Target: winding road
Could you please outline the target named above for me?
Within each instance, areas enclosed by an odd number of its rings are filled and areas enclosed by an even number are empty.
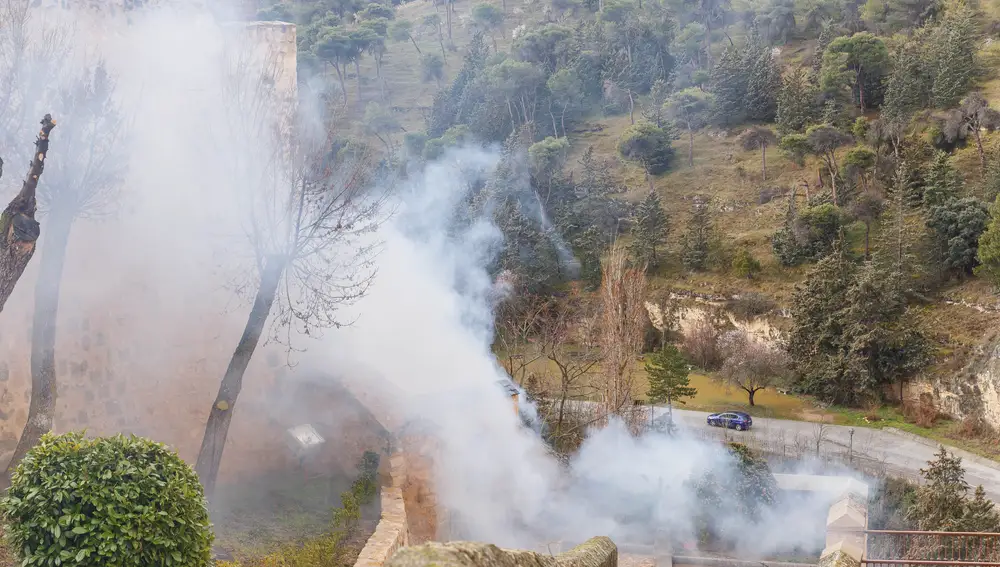
[[[815,454],[818,439],[822,456],[837,455],[844,459],[849,452],[857,457],[879,463],[891,474],[915,479],[919,479],[920,469],[926,467],[927,461],[932,460],[940,445],[934,441],[892,429],[857,428],[809,422],[754,417],[752,431],[740,432],[711,427],[706,424],[707,412],[674,409],[674,421],[685,431],[696,436],[747,440],[748,445],[762,445],[772,452],[786,451],[789,455]],[[966,472],[966,481],[972,486],[982,485],[993,502],[1000,502],[1000,463],[945,445],[949,450],[961,458]],[[664,415],[667,408],[655,408],[656,416]]]

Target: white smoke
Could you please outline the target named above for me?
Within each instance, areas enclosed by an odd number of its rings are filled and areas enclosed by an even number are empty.
[[[695,539],[694,519],[703,511],[689,482],[710,470],[724,482],[734,482],[734,462],[722,445],[653,433],[635,439],[619,422],[592,434],[566,470],[549,454],[538,434],[522,426],[497,381],[507,377],[490,350],[493,330],[490,299],[495,286],[486,268],[502,243],[502,236],[484,215],[462,224],[454,221],[476,185],[470,179],[486,174],[501,158],[494,152],[468,148],[452,151],[416,176],[401,195],[397,215],[381,232],[385,250],[378,259],[379,275],[369,294],[352,309],[356,324],[331,336],[320,349],[311,348],[309,363],[331,367],[358,387],[382,391],[400,415],[430,424],[443,447],[438,457],[436,485],[442,503],[459,523],[462,538],[490,541],[499,545],[534,547],[547,540],[581,541],[595,535],[608,535],[620,542],[649,541],[665,531],[680,539]],[[791,511],[779,510],[780,517],[765,516],[758,526],[724,525],[739,514],[735,508],[710,511],[743,550],[756,554],[814,544],[818,534],[808,526],[825,518],[827,502],[796,502],[798,514],[811,520],[788,526]]]

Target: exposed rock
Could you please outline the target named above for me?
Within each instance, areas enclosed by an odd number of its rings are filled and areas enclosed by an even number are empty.
[[[386,564],[386,567],[597,567],[618,567],[618,549],[609,537],[600,536],[593,538],[565,552],[554,556],[521,550],[506,550],[491,544],[470,542],[430,543],[402,548],[394,554]]]

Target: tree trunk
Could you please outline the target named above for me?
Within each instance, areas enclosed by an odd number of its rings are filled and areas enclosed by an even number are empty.
[[[452,0],[447,0],[446,7],[446,13],[447,27],[449,42],[450,44],[453,40],[452,25]]]
[[[864,255],[866,260],[869,259],[870,253],[870,228],[871,224],[870,221],[865,221],[865,253]]]
[[[567,137],[566,129],[565,124],[565,117],[567,105],[564,104],[563,107],[561,115],[560,122],[562,129],[563,133],[563,137]]]
[[[766,144],[761,144],[762,156],[762,181],[766,181]]]
[[[748,398],[749,406],[754,407],[755,405],[755,394],[757,390],[758,389],[749,388],[748,389],[744,389],[746,390],[748,394]]]
[[[633,94],[631,89],[628,89],[628,93],[630,104],[629,115],[631,124],[633,125],[635,124],[634,117],[634,99]]]
[[[553,135],[557,138],[559,138],[559,131],[554,114],[551,109],[551,100],[549,103],[549,112],[552,123],[553,129]]]
[[[984,149],[981,138],[981,133],[978,127],[973,130],[975,138],[980,159],[982,173],[985,174],[986,170],[986,159]]]
[[[348,104],[348,100],[344,78],[344,74],[339,65],[334,65],[334,66],[337,73],[340,86],[342,91],[344,106],[345,108]]]
[[[0,216],[0,312],[8,300],[28,263],[33,255],[40,232],[40,227],[34,216],[37,208],[36,192],[39,179],[43,172],[45,159],[47,155],[50,133],[56,124],[47,113],[41,121],[41,129],[36,140],[34,156],[20,191],[9,203]],[[0,172],[2,172],[2,161],[0,161]]]
[[[256,297],[243,333],[227,368],[216,399],[211,408],[202,443],[196,463],[196,470],[204,486],[206,497],[210,498],[215,487],[230,423],[237,399],[242,387],[243,377],[262,334],[268,317],[276,296],[277,289],[287,265],[287,259],[275,256],[268,259],[262,274]]]
[[[412,43],[418,53],[419,54],[423,54],[422,53],[419,47],[416,43],[415,40],[412,35],[408,35],[408,36]]]
[[[495,33],[491,33],[491,37],[494,48],[494,53],[497,54],[499,53],[498,48],[497,42],[496,38]]]
[[[362,90],[360,70],[359,59],[354,59],[354,64],[356,72],[356,77],[358,101],[359,106],[362,102]]]
[[[862,68],[863,67],[859,66],[856,76],[856,80],[858,85],[859,101],[860,108],[863,113],[865,111],[864,92],[862,73]]]
[[[693,157],[693,130],[689,124],[688,128],[689,136],[689,166],[692,167],[694,166]]]
[[[39,273],[35,291],[35,304],[32,327],[31,360],[31,394],[27,420],[13,455],[0,481],[0,489],[9,487],[10,476],[29,450],[35,446],[43,435],[52,429],[57,398],[57,380],[55,366],[55,349],[58,307],[62,275],[73,217],[72,212],[58,209],[47,219],[49,228],[43,242]]]

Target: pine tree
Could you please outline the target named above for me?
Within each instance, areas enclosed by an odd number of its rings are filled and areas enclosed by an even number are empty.
[[[995,286],[1000,287],[1000,195],[998,195],[990,208],[990,219],[986,229],[978,240],[977,258],[980,264],[975,270],[976,274],[986,278]]]
[[[909,41],[898,50],[894,59],[894,68],[888,79],[881,113],[882,118],[892,124],[907,125],[914,113],[925,106],[930,99],[931,81],[925,59],[917,41]]]
[[[816,85],[815,77],[811,76],[809,72],[802,68],[791,71],[783,80],[778,94],[776,119],[778,131],[783,135],[798,132],[802,132],[809,126],[818,122],[822,114],[822,108],[819,90]]]
[[[777,110],[777,96],[781,86],[781,74],[769,48],[754,32],[749,40],[743,54],[742,66],[746,74],[746,95],[743,101],[744,116],[749,120],[754,121],[769,122],[774,120]]]
[[[914,245],[921,236],[919,229],[920,223],[908,222],[908,187],[910,171],[907,163],[903,161],[897,169],[894,178],[894,184],[881,218],[880,227],[876,240],[872,260],[878,268],[901,293],[909,292],[913,282],[922,275],[923,271],[918,254],[914,251]]]
[[[962,178],[952,165],[950,158],[947,153],[940,151],[935,156],[934,160],[924,177],[923,206],[927,209],[942,205],[948,201],[957,197],[963,185]]]
[[[631,252],[638,262],[654,268],[658,263],[657,248],[665,243],[669,228],[667,218],[658,194],[651,190],[637,208],[632,228],[633,241],[631,245]]]
[[[674,345],[665,345],[662,349],[652,354],[645,364],[645,369],[648,376],[649,385],[648,396],[650,403],[657,404],[666,403],[668,409],[667,428],[671,428],[673,422],[672,417],[672,406],[674,402],[685,404],[684,398],[694,397],[697,393],[697,389],[689,385],[689,367],[681,354]]]
[[[599,289],[602,278],[601,254],[605,247],[608,239],[604,235],[599,227],[591,225],[585,230],[580,235],[574,242],[574,246],[578,251],[578,256],[580,263],[580,277],[590,291]]]
[[[966,503],[963,515],[957,527],[958,531],[995,533],[1000,532],[1000,515],[995,509],[994,503],[987,498],[983,486],[979,485],[976,489],[973,498]]]
[[[687,230],[682,239],[682,261],[685,267],[693,271],[701,271],[709,268],[710,253],[712,238],[712,229],[711,218],[708,203],[700,199],[695,202],[693,209],[693,215],[687,226]]]
[[[710,90],[715,98],[714,120],[725,125],[741,123],[745,118],[744,109],[748,86],[748,77],[741,54],[735,47],[729,46],[724,51],[721,57],[711,72],[710,83]]]
[[[975,56],[978,38],[973,12],[963,3],[956,2],[951,5],[944,19],[931,36],[931,59],[935,65],[933,83],[931,89],[932,103],[939,108],[949,108],[957,104],[968,92],[972,85],[976,75],[976,65]]]
[[[968,484],[965,480],[965,471],[961,464],[961,458],[950,454],[942,445],[934,461],[928,461],[929,467],[920,471],[925,481],[923,485],[918,488],[916,500],[906,517],[917,525],[917,529],[927,531],[953,531],[958,528],[965,511],[965,502],[969,488]]]
[[[750,251],[745,248],[741,248],[737,253],[733,259],[732,264],[734,275],[751,280],[761,271],[761,263],[754,257]]]
[[[819,395],[836,397],[837,392],[829,392],[826,381],[838,372],[844,325],[840,315],[848,305],[848,292],[853,278],[854,266],[846,259],[838,246],[834,252],[822,259],[808,275],[804,283],[797,286],[792,298],[791,312],[793,324],[789,335],[787,349],[799,376],[799,387],[805,392]]]

